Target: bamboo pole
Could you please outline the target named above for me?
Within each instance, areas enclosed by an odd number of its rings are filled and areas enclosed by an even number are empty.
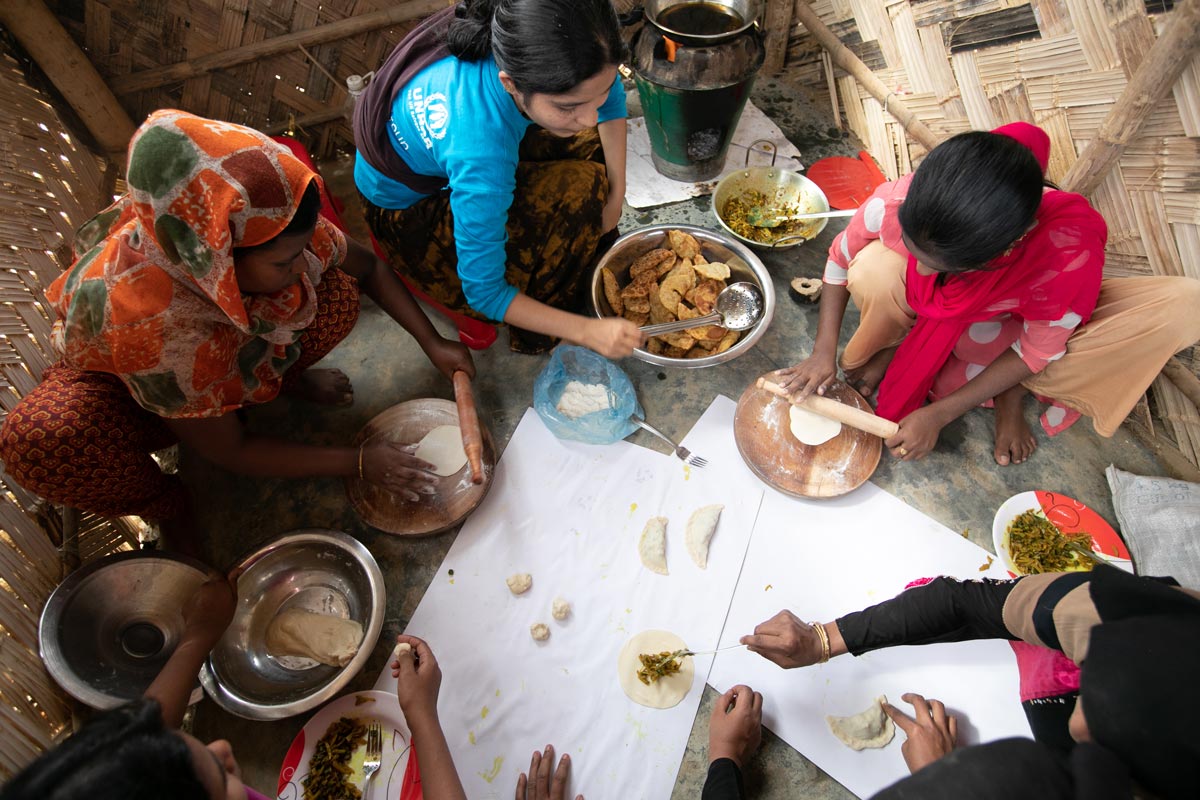
[[[112,89],[118,96],[150,89],[204,75],[210,72],[235,66],[262,58],[292,51],[302,46],[309,46],[347,38],[393,25],[428,16],[450,5],[449,0],[412,0],[401,5],[393,5],[382,10],[359,15],[323,25],[231,49],[216,52],[178,63],[113,78],[111,82]]]
[[[3,0],[0,4],[0,21],[16,38],[62,95],[109,158],[123,169],[126,147],[137,127],[91,63],[42,0]]]
[[[883,84],[858,57],[854,55],[822,21],[805,0],[800,0],[794,6],[794,14],[829,53],[837,65],[849,73],[874,97],[883,105],[886,111],[892,115],[915,140],[928,150],[932,150],[940,140],[916,115]],[[1200,0],[1188,0],[1193,3]]]
[[[1200,0],[1182,0],[1174,8],[1166,30],[1146,55],[1091,141],[1068,172],[1062,184],[1065,190],[1087,195],[1095,190],[1118,160],[1127,145],[1136,136],[1154,108],[1171,90],[1183,71],[1188,67],[1200,45]]]
[[[782,71],[785,65],[788,42],[792,25],[794,0],[767,0],[765,15],[765,59],[761,70],[766,74],[774,74]]]

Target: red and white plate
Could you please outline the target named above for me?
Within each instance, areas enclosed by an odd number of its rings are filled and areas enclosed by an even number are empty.
[[[344,717],[380,722],[383,728],[383,753],[380,769],[371,780],[363,796],[364,800],[421,800],[422,796],[419,772],[411,735],[395,694],[373,690],[354,693],[336,699],[319,710],[305,725],[292,742],[281,766],[277,786],[277,800],[301,800],[304,795],[302,781],[308,774],[308,764],[317,742],[334,722]],[[366,746],[360,746],[351,758],[351,766],[354,771],[353,784],[361,790],[363,784],[362,765]]]
[[[1040,509],[1054,526],[1064,533],[1088,532],[1092,537],[1092,550],[1101,555],[1122,559],[1130,559],[1129,551],[1115,530],[1097,513],[1079,501],[1062,494],[1038,490],[1022,492],[1010,498],[1001,505],[993,520],[993,541],[996,552],[1007,570],[1014,576],[1020,574],[1013,564],[1008,551],[1006,536],[1008,526],[1017,516],[1029,510]],[[1114,563],[1121,568],[1133,573],[1132,564],[1127,561]]]

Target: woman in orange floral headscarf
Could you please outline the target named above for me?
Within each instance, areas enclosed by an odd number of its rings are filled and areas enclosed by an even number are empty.
[[[128,193],[81,228],[75,243],[77,261],[46,292],[59,317],[53,339],[63,358],[9,415],[0,434],[0,452],[9,475],[24,487],[51,500],[103,515],[134,514],[160,522],[184,520],[187,498],[177,477],[163,475],[148,453],[180,439],[217,464],[240,474],[287,477],[358,475],[404,494],[433,491],[428,467],[399,445],[379,443],[364,449],[307,446],[244,432],[232,412],[291,390],[320,403],[350,402],[353,395],[347,376],[335,370],[306,370],[348,334],[358,317],[358,285],[415,337],[436,368],[448,377],[458,368],[474,375],[471,359],[463,345],[441,338],[391,269],[320,216],[320,178],[286,149],[251,129],[170,110],[156,112],[140,127],[129,146]]]

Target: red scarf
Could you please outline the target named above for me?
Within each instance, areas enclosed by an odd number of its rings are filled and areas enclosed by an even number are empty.
[[[1095,307],[1102,275],[1102,264],[1079,268],[1079,248],[1107,237],[1106,223],[1082,195],[1054,190],[1045,193],[1035,216],[1034,227],[1007,252],[990,263],[987,270],[927,275],[917,273],[915,256],[909,256],[906,274],[906,300],[918,318],[897,351],[880,386],[877,414],[897,422],[924,404],[936,376],[969,326],[1007,312],[1029,320],[1056,320],[1073,311],[1086,323]],[[1014,123],[992,131],[1016,139],[1033,151],[1044,171],[1049,151],[1049,139],[1041,129],[1027,123]]]

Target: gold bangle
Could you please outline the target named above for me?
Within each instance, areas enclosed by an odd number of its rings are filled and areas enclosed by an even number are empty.
[[[358,467],[358,476],[360,479],[365,479],[363,467],[363,453],[365,445],[360,445],[358,453],[358,459],[357,463]]]
[[[822,624],[817,622],[810,622],[809,624],[815,631],[821,643],[822,651],[822,655],[820,659],[817,663],[825,663],[829,661],[831,656],[831,649],[829,637]]]

